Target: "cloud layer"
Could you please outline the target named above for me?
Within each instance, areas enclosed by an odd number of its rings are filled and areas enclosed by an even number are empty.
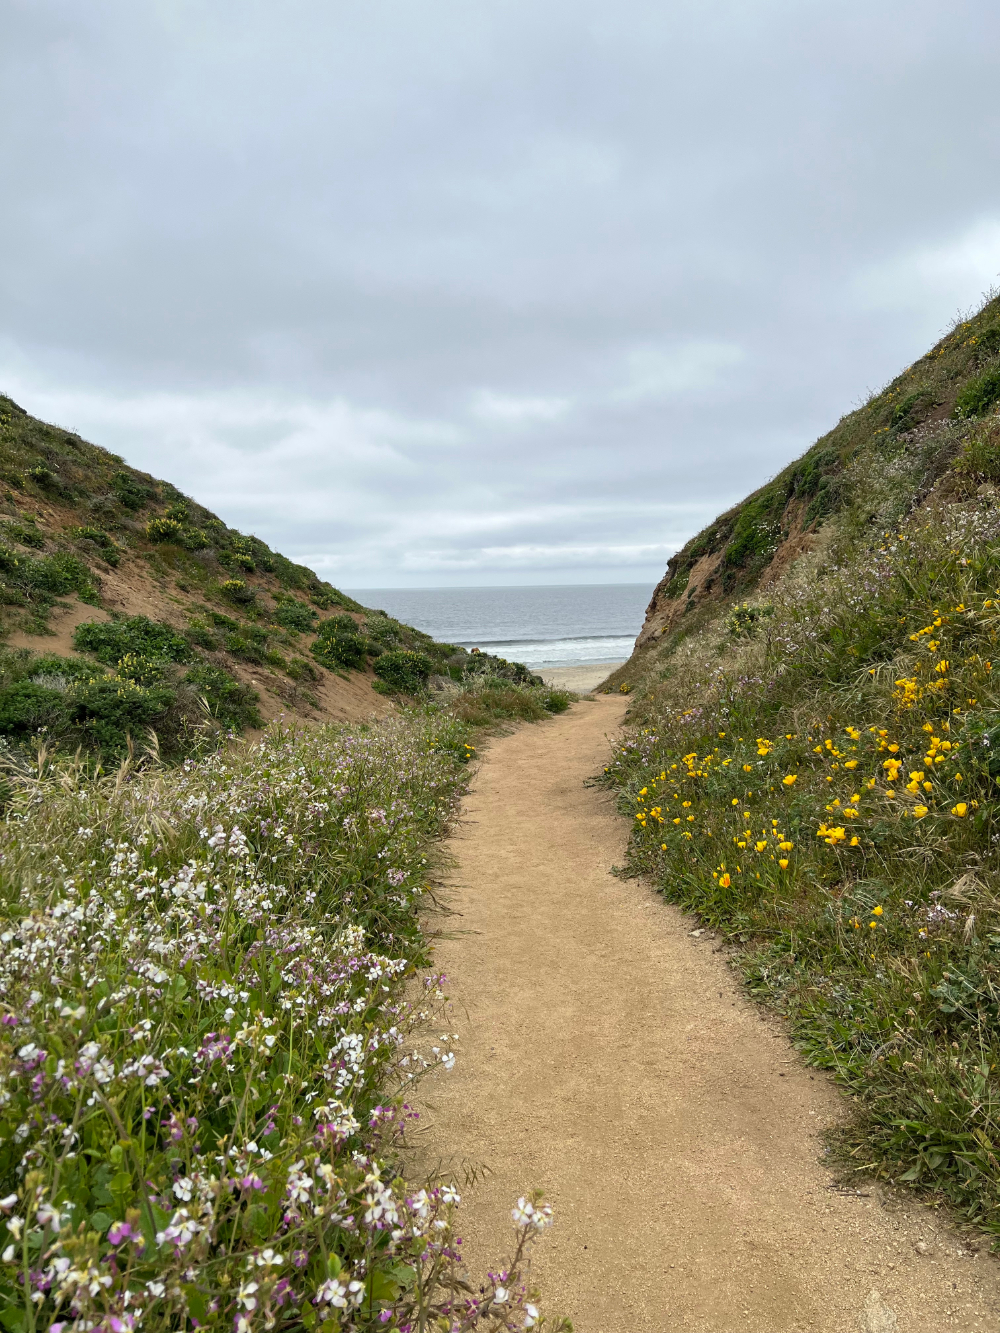
[[[985,1],[820,4],[812,0],[655,4],[503,0],[476,7],[456,0],[256,3],[13,0],[1,52],[0,385],[31,411],[82,431],[348,586],[656,579],[671,551],[713,515],[763,481],[926,345],[1000,274],[1000,110],[993,92],[1000,11]]]

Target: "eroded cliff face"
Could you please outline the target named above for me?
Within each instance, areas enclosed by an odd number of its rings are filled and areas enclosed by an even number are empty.
[[[667,571],[653,592],[642,629],[636,641],[637,650],[654,643],[681,626],[685,617],[707,601],[724,602],[754,589],[764,589],[776,582],[795,559],[812,548],[817,538],[817,518],[808,514],[809,502],[793,494],[785,503],[777,522],[760,534],[762,539],[753,548],[755,571],[750,572],[732,559],[732,537],[744,508],[766,492],[759,492],[747,502],[723,515],[708,529],[690,542],[668,562]]]

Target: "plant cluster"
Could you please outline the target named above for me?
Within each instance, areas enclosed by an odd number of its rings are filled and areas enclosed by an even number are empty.
[[[60,551],[37,558],[18,552],[9,547],[0,545],[0,602],[6,605],[28,607],[37,619],[42,620],[57,599],[74,593],[84,602],[97,605],[98,595],[93,575],[83,561],[69,553]]]
[[[672,669],[647,685],[633,715],[638,727],[621,743],[605,774],[621,790],[634,821],[629,866],[654,878],[668,898],[690,908],[733,940],[752,990],[788,1014],[795,1040],[811,1063],[830,1069],[858,1096],[859,1116],[846,1136],[854,1167],[943,1192],[972,1221],[1000,1234],[1000,838],[1000,689],[994,671],[1000,633],[1000,516],[991,504],[975,499],[923,508],[879,538],[862,540],[849,523],[827,557],[768,593],[768,635],[746,636],[749,606],[735,608],[738,636],[721,623],[675,649]]]
[[[413,1080],[429,1065],[450,1066],[455,1057],[443,1020],[441,979],[408,980],[428,959],[417,916],[428,887],[428,854],[453,810],[471,747],[460,722],[426,709],[357,730],[270,731],[260,744],[165,770],[156,766],[93,779],[78,763],[40,758],[36,769],[14,774],[0,861],[0,1214],[0,1323],[12,1333],[47,1328],[73,1333],[190,1327],[236,1330],[517,1330],[547,1327],[527,1282],[527,1253],[552,1216],[534,1195],[514,1205],[511,1256],[476,1289],[464,1280],[456,1228],[459,1193],[444,1180],[409,1186],[399,1173]]]

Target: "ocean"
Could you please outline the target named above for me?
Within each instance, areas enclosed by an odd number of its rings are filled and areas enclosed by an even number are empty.
[[[645,584],[347,590],[350,595],[368,607],[377,608],[443,641],[505,657],[534,668],[599,664],[624,660],[631,654],[653,587]]]

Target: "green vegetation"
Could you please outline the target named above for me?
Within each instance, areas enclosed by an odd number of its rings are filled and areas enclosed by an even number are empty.
[[[518,1329],[542,1326],[524,1279],[527,1250],[551,1217],[538,1196],[518,1201],[511,1247],[477,1293],[466,1287],[453,1259],[458,1192],[440,1180],[412,1187],[399,1177],[414,1076],[455,1059],[446,1035],[441,978],[413,976],[431,962],[421,923],[439,844],[461,794],[477,733],[449,707],[422,703],[373,726],[269,730],[255,746],[219,750],[170,770],[149,756],[105,775],[64,754],[41,752],[33,765],[10,766],[0,886],[0,1068],[0,1190],[13,1242],[0,1257],[0,1324],[15,1333],[61,1325],[127,1327],[144,1291],[143,1328],[240,1327],[251,1298],[264,1326],[334,1330],[332,1313],[349,1307],[354,1328]],[[459,695],[476,694],[484,723],[534,714],[516,702],[538,690],[477,680]],[[49,680],[67,664],[51,658],[43,666]],[[156,635],[131,620],[151,649]]]
[[[425,688],[434,664],[427,655],[407,649],[395,649],[382,654],[374,663],[374,670],[382,685],[390,692],[412,695],[416,695]]]
[[[359,633],[357,623],[349,614],[342,614],[323,621],[319,627],[316,639],[312,647],[313,654],[321,664],[334,670],[364,668],[369,649],[368,641]]]
[[[144,616],[132,616],[106,622],[89,622],[79,625],[74,632],[74,645],[79,651],[91,653],[101,662],[114,665],[127,655],[178,663],[190,660],[191,650],[186,639],[168,625],[155,622]]]
[[[565,712],[575,698],[572,693],[548,687],[516,685],[501,679],[495,678],[472,682],[457,695],[451,706],[451,713],[470,726],[485,728],[509,721],[539,721],[550,715]]]
[[[851,1172],[866,1172],[946,1198],[968,1222],[1000,1235],[1000,760],[1000,545],[1000,419],[986,415],[997,350],[980,332],[995,329],[1000,303],[994,300],[763,491],[691,544],[681,566],[699,549],[732,552],[740,531],[762,533],[762,522],[811,523],[801,501],[824,475],[837,480],[822,534],[779,581],[734,605],[708,597],[661,642],[637,654],[609,685],[633,692],[629,731],[606,770],[634,824],[627,865],[727,937],[752,993],[783,1012],[807,1061],[832,1071],[855,1096],[856,1114],[839,1142]],[[747,578],[761,568],[761,550],[741,549],[732,560]]]

